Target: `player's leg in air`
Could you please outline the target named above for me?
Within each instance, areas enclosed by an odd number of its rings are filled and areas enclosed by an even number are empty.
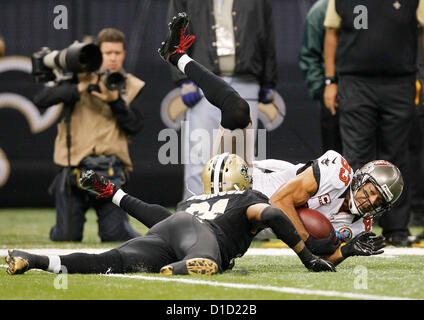
[[[184,73],[201,88],[207,100],[221,111],[221,123],[214,144],[212,152],[212,156],[220,153],[227,152],[237,154],[243,158],[247,163],[249,167],[253,167],[254,151],[254,131],[251,122],[249,104],[229,85],[222,79],[188,56],[185,51],[194,41],[194,36],[184,36],[189,20],[185,13],[179,13],[169,25],[169,34],[166,40],[158,51],[161,57],[166,61],[176,66],[180,71]]]

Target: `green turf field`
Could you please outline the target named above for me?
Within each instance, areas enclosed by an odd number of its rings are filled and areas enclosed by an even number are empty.
[[[129,299],[158,300],[272,300],[295,299],[375,299],[379,300],[391,298],[424,299],[424,248],[400,249],[388,248],[383,256],[350,258],[337,267],[338,273],[311,273],[306,270],[296,256],[291,255],[291,250],[285,248],[263,249],[264,245],[269,243],[255,242],[248,254],[237,260],[234,269],[223,274],[211,276],[171,277],[154,274],[102,275],[58,275],[36,270],[29,271],[23,275],[7,276],[3,255],[0,264],[0,300],[12,300],[41,299],[54,300],[99,299],[114,300]],[[51,209],[24,209],[0,209],[0,248],[4,256],[5,249],[20,248],[29,249],[91,249],[102,250],[115,247],[118,243],[101,244],[97,234],[96,216],[92,210],[88,214],[82,243],[54,243],[49,241],[48,233],[55,220],[55,212]],[[146,233],[146,228],[136,221],[131,219],[131,223],[140,233]],[[413,228],[412,233],[419,233],[423,228]]]

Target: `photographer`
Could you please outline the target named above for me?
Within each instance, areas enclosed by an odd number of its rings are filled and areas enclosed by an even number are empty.
[[[59,167],[59,171],[51,187],[55,199],[57,224],[51,229],[50,236],[51,241],[82,241],[86,210],[93,206],[98,216],[99,234],[102,242],[109,241],[125,241],[140,235],[129,226],[127,214],[109,202],[95,201],[95,196],[77,188],[81,170],[91,169],[108,176],[113,182],[121,186],[125,184],[129,172],[133,170],[128,148],[129,137],[141,131],[143,124],[143,118],[140,112],[142,105],[141,91],[145,83],[134,76],[123,71],[123,64],[125,57],[125,38],[123,33],[115,29],[104,29],[98,34],[97,41],[103,59],[99,72],[75,74],[71,81],[62,81],[55,87],[45,87],[33,100],[41,110],[58,103],[64,103],[64,120],[59,124],[54,150],[54,163]],[[111,88],[106,87],[104,69],[112,73],[121,72],[124,76],[123,87]]]

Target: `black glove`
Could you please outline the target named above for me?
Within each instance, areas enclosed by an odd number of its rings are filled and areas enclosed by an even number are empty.
[[[385,238],[381,235],[376,238],[374,232],[362,232],[355,237],[345,245],[341,249],[341,254],[346,258],[352,256],[367,256],[380,254],[385,252],[381,249],[385,247],[385,242],[384,244]]]
[[[319,256],[324,255],[329,255],[333,253],[339,246],[340,245],[340,241],[336,236],[335,231],[333,230],[328,238],[322,239],[316,239],[310,236],[308,238],[305,242],[305,244],[312,253]],[[335,242],[334,239],[338,239]]]
[[[308,268],[308,270],[315,272],[336,272],[336,267],[330,262],[322,259],[316,258],[304,265]]]

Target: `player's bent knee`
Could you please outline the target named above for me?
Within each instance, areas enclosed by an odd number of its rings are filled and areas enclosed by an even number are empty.
[[[244,129],[249,125],[250,121],[250,108],[248,103],[238,95],[232,95],[226,99],[225,103],[222,109],[222,117],[221,124],[224,128],[232,130],[239,129]]]

